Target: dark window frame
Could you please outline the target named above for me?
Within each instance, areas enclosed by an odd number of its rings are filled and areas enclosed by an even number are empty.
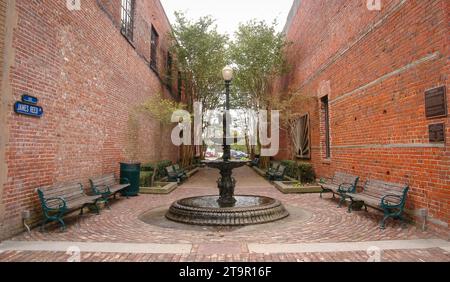
[[[134,30],[135,4],[136,4],[135,0],[121,0],[121,33],[128,41],[133,42],[134,38]]]
[[[158,54],[159,36],[158,32],[157,31],[153,25],[152,24],[151,31],[150,56],[150,67],[156,72],[158,72],[158,57],[157,59]]]
[[[166,64],[166,84],[167,88],[171,91],[172,90],[173,82],[173,57],[169,50],[167,53]]]
[[[322,107],[323,111],[324,126],[325,134],[325,159],[330,159],[331,157],[331,145],[330,124],[329,105],[329,101],[328,96],[326,96],[321,98]]]

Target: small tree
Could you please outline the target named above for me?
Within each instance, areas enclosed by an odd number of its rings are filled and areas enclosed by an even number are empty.
[[[158,121],[159,121],[161,130],[162,132],[162,128],[171,124],[172,123],[171,119],[174,112],[178,110],[182,110],[186,108],[186,105],[178,102],[172,99],[164,98],[162,94],[158,93],[159,94],[154,95],[142,104],[139,108],[139,110],[150,115],[150,117]],[[157,166],[155,165],[152,176],[150,185],[153,186],[157,172]]]

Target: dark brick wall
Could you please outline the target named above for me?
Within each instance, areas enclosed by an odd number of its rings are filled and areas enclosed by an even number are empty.
[[[15,53],[14,64],[10,70],[10,84],[12,88],[12,98],[9,102],[8,109],[25,93],[36,96],[45,113],[41,119],[18,115],[9,110],[6,114],[9,141],[6,146],[7,178],[0,199],[5,208],[0,238],[6,237],[21,230],[21,211],[30,209],[34,218],[41,214],[35,188],[61,182],[80,181],[88,187],[89,177],[106,173],[119,172],[119,162],[134,160],[144,162],[166,159],[177,160],[179,150],[170,143],[170,128],[163,128],[160,123],[137,111],[136,107],[156,93],[163,92],[169,97],[169,93],[164,85],[165,61],[169,40],[170,25],[159,1],[136,0],[134,42],[130,43],[120,32],[120,0],[81,0],[81,11],[71,11],[67,9],[65,1],[56,0],[40,1],[17,0],[14,10],[18,13],[12,48]],[[155,26],[161,36],[158,52],[158,73],[149,68],[151,24]]]
[[[407,205],[410,210],[428,208],[434,222],[445,227],[450,221],[450,121],[450,117],[446,117],[430,120],[425,117],[424,91],[439,86],[449,86],[449,36],[449,2],[444,0],[410,1],[382,0],[382,11],[368,11],[365,1],[324,1],[302,0],[296,14],[289,22],[287,40],[294,42],[287,51],[288,60],[293,67],[291,72],[274,84],[274,94],[290,92],[299,95],[294,107],[301,113],[311,113],[312,141],[312,162],[319,177],[330,177],[337,170],[361,175],[363,181],[368,178],[375,178],[393,182],[410,183],[411,188]],[[323,117],[319,99],[327,94],[330,99],[331,147],[331,160],[324,159],[324,140]],[[428,125],[441,122],[446,124],[446,144],[429,144]],[[277,158],[287,158],[292,154],[289,150],[282,150]],[[290,146],[289,138],[283,133],[281,143]]]

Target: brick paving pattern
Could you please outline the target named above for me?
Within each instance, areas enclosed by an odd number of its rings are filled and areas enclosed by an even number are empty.
[[[283,194],[248,167],[235,170],[235,176],[238,182],[236,194],[256,194],[273,197],[281,200],[290,210],[301,209],[309,215],[301,220],[295,220],[294,215],[285,220],[270,224],[233,229],[202,227],[187,227],[177,224],[167,227],[149,224],[140,220],[140,216],[150,210],[167,208],[174,200],[186,197],[219,193],[215,183],[218,173],[211,169],[203,169],[170,195],[144,195],[128,199],[123,198],[113,202],[111,210],[103,209],[100,215],[88,214],[80,218],[75,213],[73,217],[68,217],[68,230],[62,234],[56,226],[46,228],[47,232],[43,233],[37,228],[33,229],[30,235],[23,233],[10,239],[14,241],[60,241],[83,242],[150,243],[168,244],[183,243],[192,244],[191,253],[182,255],[166,254],[82,253],[81,261],[301,261],[367,261],[369,256],[366,251],[358,252],[279,254],[263,254],[249,253],[246,243],[287,243],[348,242],[394,240],[428,239],[435,238],[448,239],[432,232],[422,231],[414,225],[401,226],[398,222],[389,221],[386,230],[379,230],[378,223],[381,218],[381,212],[370,209],[368,213],[359,210],[349,214],[346,208],[337,209],[337,202],[327,195],[321,200],[317,194]],[[386,261],[450,261],[450,254],[441,248],[414,250],[383,250],[382,259]],[[66,261],[68,256],[65,252],[6,251],[0,254],[0,261]]]

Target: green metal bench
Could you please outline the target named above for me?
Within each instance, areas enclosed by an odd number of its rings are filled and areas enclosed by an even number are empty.
[[[269,174],[274,174],[278,169],[280,165],[280,163],[274,163],[272,161],[269,165],[269,167],[266,172],[265,175],[268,179],[269,178]]]
[[[180,168],[179,164],[174,164],[173,167],[174,171],[180,175],[181,175],[183,179],[187,179],[188,177],[185,170],[181,168]]]
[[[129,180],[125,178],[119,179],[121,180],[115,178],[114,173],[105,175],[93,178],[90,179],[91,189],[94,195],[100,195],[108,208],[110,208],[109,201],[109,197],[113,196],[115,200],[117,194],[121,192],[130,186]]]
[[[45,219],[42,224],[41,229],[45,230],[45,225],[49,222],[55,221],[59,222],[63,231],[67,228],[63,219],[65,215],[76,210],[80,209],[80,215],[83,215],[83,209],[88,206],[93,206],[97,214],[99,214],[99,210],[97,203],[102,197],[98,195],[94,196],[89,196],[85,194],[82,184],[78,183],[71,184],[62,184],[53,186],[38,188],[37,191]]]
[[[270,170],[270,167],[267,173],[267,176],[270,181],[283,181],[285,176],[286,168],[285,166],[280,164],[276,170]]]
[[[341,207],[347,197],[347,193],[356,193],[357,184],[360,178],[357,176],[341,172],[336,172],[331,180],[324,183],[320,183],[322,190],[320,193],[320,199],[323,193],[331,192],[334,199],[336,194],[340,196],[340,201],[338,207]]]
[[[363,191],[360,193],[345,193],[352,201],[348,208],[348,212],[351,212],[354,204],[358,202],[363,204],[367,213],[367,205],[382,209],[384,213],[384,216],[380,223],[380,228],[385,230],[385,221],[389,218],[399,219],[404,222],[402,215],[405,206],[407,194],[409,190],[409,186],[400,184],[386,182],[378,180],[370,180],[365,183]]]
[[[185,172],[180,170],[176,170],[173,165],[172,165],[165,168],[168,177],[168,181],[171,182],[180,182],[187,178],[187,176]]]

